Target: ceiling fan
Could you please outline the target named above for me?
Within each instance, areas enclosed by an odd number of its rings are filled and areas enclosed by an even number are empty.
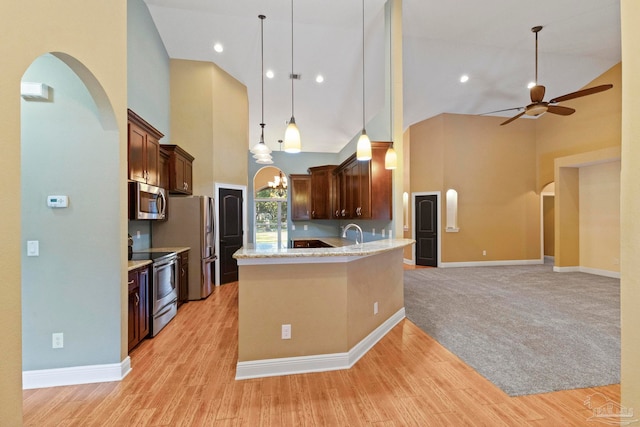
[[[537,116],[546,112],[554,114],[566,116],[574,113],[575,109],[568,107],[556,105],[555,104],[565,101],[581,97],[598,93],[612,88],[613,84],[607,84],[593,87],[566,94],[552,99],[547,102],[543,101],[546,90],[544,86],[538,84],[538,33],[542,30],[543,26],[535,26],[530,30],[535,33],[536,50],[535,48],[535,85],[530,88],[530,95],[531,103],[524,107],[519,107],[495,111],[492,113],[511,110],[524,110],[504,122],[500,126],[508,124],[524,115]]]

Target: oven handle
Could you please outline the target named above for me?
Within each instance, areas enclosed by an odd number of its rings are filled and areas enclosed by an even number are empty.
[[[165,308],[161,311],[155,314],[154,313],[154,317],[159,317],[165,314],[170,311],[171,311],[172,307],[172,303],[173,305],[175,302],[175,300],[165,306]]]

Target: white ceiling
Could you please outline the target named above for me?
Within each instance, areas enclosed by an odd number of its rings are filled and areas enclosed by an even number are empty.
[[[535,38],[530,28],[537,25],[545,26],[539,34],[539,64],[538,81],[547,88],[545,100],[578,90],[620,61],[620,0],[449,0],[403,0],[404,127],[441,113],[479,114],[501,109],[524,106],[530,102],[527,83],[535,79]],[[264,67],[275,71],[275,79],[264,79],[265,142],[276,151],[291,114],[291,1],[265,0],[145,0],[170,57],[213,62],[247,86],[250,108],[250,146],[259,141],[261,117],[260,14],[264,14]],[[293,50],[294,72],[302,76],[294,82],[295,117],[302,136],[303,152],[337,152],[362,129],[362,2],[338,0],[294,0]],[[388,77],[384,57],[385,45],[388,41],[384,28],[385,0],[365,0],[365,109],[367,122],[380,113],[386,115],[384,90]],[[214,42],[221,42],[225,48],[223,54],[213,51]],[[468,74],[471,78],[465,85],[458,82],[461,74]],[[314,82],[318,72],[326,78],[323,84]],[[389,136],[373,134],[374,138],[385,139]],[[511,116],[517,112],[510,111],[502,115]]]

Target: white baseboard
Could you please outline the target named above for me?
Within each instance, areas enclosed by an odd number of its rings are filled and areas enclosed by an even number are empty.
[[[103,382],[120,381],[131,371],[131,361],[128,355],[122,362],[113,364],[82,366],[62,368],[27,371],[23,371],[22,375],[23,389],[30,389],[61,386]]]
[[[531,265],[542,264],[544,263],[543,259],[534,259],[530,260],[510,260],[482,261],[460,262],[444,262],[439,265],[443,268],[454,267],[472,267],[495,266],[501,266],[524,265]]]
[[[326,354],[251,361],[238,362],[236,368],[236,380],[316,372],[349,369],[398,323],[405,318],[405,309],[404,306],[350,350],[344,353]]]
[[[411,265],[415,265],[415,261],[412,259],[408,259],[404,258],[403,261],[404,264]]]
[[[553,269],[554,272],[581,272],[596,275],[613,278],[620,279],[620,272],[605,270],[579,266],[559,267],[554,266]]]

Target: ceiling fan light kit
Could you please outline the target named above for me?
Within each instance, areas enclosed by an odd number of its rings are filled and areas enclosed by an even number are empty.
[[[573,114],[576,110],[572,108],[563,106],[553,105],[561,102],[581,97],[598,93],[612,88],[613,84],[607,84],[584,89],[554,98],[547,102],[543,101],[546,90],[544,86],[538,84],[538,33],[542,30],[543,26],[534,26],[531,30],[535,35],[535,84],[530,87],[530,96],[531,104],[525,106],[521,112],[505,121],[500,126],[508,124],[524,115],[533,116],[538,116],[547,112],[553,114],[565,116]],[[506,111],[511,109],[501,110]],[[519,107],[517,109],[523,108]]]

